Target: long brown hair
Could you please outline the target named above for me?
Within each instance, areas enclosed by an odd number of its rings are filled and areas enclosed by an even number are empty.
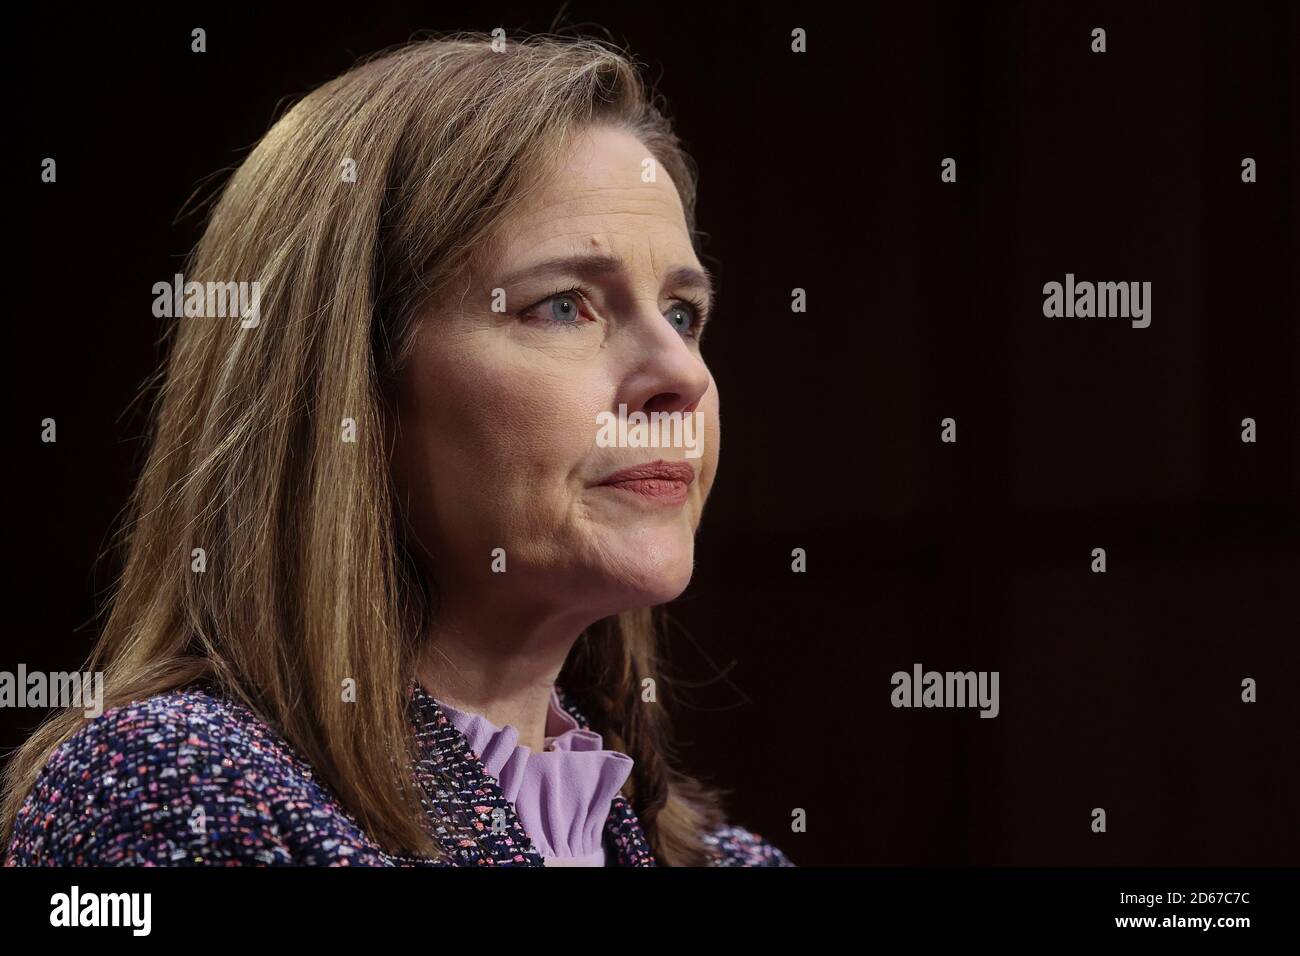
[[[633,60],[605,42],[532,36],[496,51],[486,35],[459,33],[410,44],[361,64],[306,96],[277,121],[225,185],[187,267],[187,281],[259,281],[261,294],[256,328],[226,318],[175,321],[153,413],[151,446],[121,534],[125,564],[106,605],[107,619],[85,669],[105,672],[105,709],[205,680],[255,710],[296,747],[377,842],[393,853],[441,856],[409,769],[416,754],[406,695],[422,633],[434,609],[431,588],[412,563],[392,484],[387,439],[393,387],[423,308],[492,243],[497,226],[564,154],[568,138],[588,124],[613,124],[635,133],[675,182],[694,237],[696,172]],[[663,865],[699,865],[706,860],[700,834],[722,823],[719,794],[676,768],[666,710],[640,702],[643,679],[667,690],[651,608],[607,619],[580,637],[559,678],[608,741],[636,761],[626,791]],[[75,708],[53,714],[14,756],[5,772],[2,838],[7,845],[17,811],[51,753],[84,723]],[[355,679],[356,701],[340,707],[340,688]],[[208,573],[192,573],[192,553],[203,548]],[[345,418],[355,422],[355,442],[339,440]]]

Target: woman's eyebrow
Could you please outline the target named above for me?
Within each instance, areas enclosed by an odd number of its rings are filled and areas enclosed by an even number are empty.
[[[707,305],[711,308],[714,302],[715,294],[714,284],[711,275],[705,270],[691,266],[681,266],[670,270],[665,279],[665,286],[671,288],[690,288],[698,290],[704,297]]]
[[[589,254],[554,258],[531,265],[511,273],[502,280],[502,285],[510,285],[552,275],[575,275],[584,279],[592,279],[623,271],[622,261],[612,256]]]
[[[503,287],[549,276],[574,275],[585,280],[592,280],[624,271],[624,263],[616,257],[604,255],[590,254],[554,258],[537,263],[512,272],[500,281]],[[710,276],[707,272],[693,266],[679,266],[670,270],[664,278],[665,286],[675,288],[687,287],[697,289],[703,293],[711,304],[714,296],[714,286]]]

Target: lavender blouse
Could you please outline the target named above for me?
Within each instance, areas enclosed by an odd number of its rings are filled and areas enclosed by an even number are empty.
[[[612,801],[631,773],[634,760],[625,754],[603,748],[601,734],[583,729],[562,705],[553,687],[546,721],[544,751],[536,752],[518,742],[519,732],[512,724],[500,729],[482,715],[461,711],[439,700],[439,705],[475,752],[490,775],[496,777],[505,796],[514,804],[518,815],[546,866],[606,866],[602,838]]]

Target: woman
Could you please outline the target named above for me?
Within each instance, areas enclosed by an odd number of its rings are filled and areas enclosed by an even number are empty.
[[[50,719],[9,764],[4,809],[7,864],[793,865],[778,848],[724,819],[718,795],[677,768],[662,700],[652,609],[682,593],[692,572],[693,539],[718,463],[718,392],[699,351],[712,293],[695,251],[692,165],[627,59],[595,42],[536,39],[495,49],[487,37],[462,35],[413,45],[362,65],[306,97],[271,129],[225,187],[184,279],[201,284],[253,283],[252,307],[234,318],[181,313],[159,397],[151,452],[135,493],[125,568],[88,669],[105,671],[105,714],[87,723],[75,709]],[[656,448],[598,427],[616,413],[687,425]]]

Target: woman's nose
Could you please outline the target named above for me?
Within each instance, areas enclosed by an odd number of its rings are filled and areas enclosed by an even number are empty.
[[[689,344],[691,340],[681,335],[652,303],[648,308],[654,310],[653,316],[643,309],[634,323],[636,331],[626,342],[632,355],[618,401],[631,409],[647,412],[693,412],[710,387],[710,376],[706,365],[698,351]]]

